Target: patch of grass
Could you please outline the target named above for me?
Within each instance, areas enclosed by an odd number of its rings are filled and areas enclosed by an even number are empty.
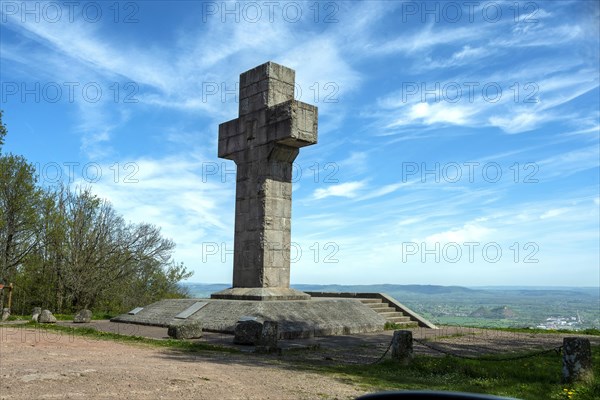
[[[7,320],[8,321],[17,321],[30,319],[30,317],[28,317],[20,315],[15,315],[11,314]]]
[[[474,336],[478,334],[474,332],[459,332],[457,333],[445,335],[435,337],[436,340],[443,339],[448,339],[461,337],[468,336]]]
[[[483,358],[474,360],[459,359],[452,357],[443,357],[417,356],[411,365],[403,366],[391,360],[374,365],[307,366],[305,368],[335,375],[338,379],[347,380],[372,392],[391,390],[437,390],[492,394],[529,400],[591,400],[600,398],[600,346],[593,346],[593,361],[595,378],[594,382],[571,385],[560,384],[562,359],[553,352],[533,358],[501,362],[495,361],[487,361]]]
[[[170,339],[161,340],[148,338],[140,336],[132,336],[100,331],[89,327],[72,327],[49,324],[40,324],[33,322],[16,326],[11,326],[11,328],[32,328],[39,330],[61,332],[73,336],[77,336],[86,337],[103,340],[111,340],[123,343],[132,343],[159,347],[176,349],[182,351],[196,352],[203,351],[210,351],[232,353],[240,353],[235,349],[199,342]]]

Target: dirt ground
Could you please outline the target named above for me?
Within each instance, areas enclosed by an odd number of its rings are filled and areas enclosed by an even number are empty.
[[[279,355],[235,354],[216,352],[189,353],[143,345],[100,340],[32,328],[22,329],[3,325],[0,329],[0,399],[269,399],[354,399],[366,390],[349,382],[327,375],[296,370],[293,366],[298,363],[324,364],[345,363],[369,363],[377,360],[387,348],[393,332],[280,342],[283,352]],[[563,336],[503,332],[468,328],[446,328],[439,330],[413,329],[415,339],[431,339],[436,348],[467,356],[493,353],[500,356],[509,356],[512,351],[534,351],[561,346]],[[95,329],[161,339],[166,336],[166,329],[97,321],[91,324]],[[219,345],[232,346],[232,336],[206,333],[202,341]],[[415,354],[443,355],[415,342]],[[600,338],[591,337],[591,342],[598,343]]]
[[[3,328],[0,334],[0,399],[233,399],[353,399],[364,391],[328,376],[290,370],[267,358],[251,355],[214,352],[192,355],[176,351],[141,345],[133,345],[79,337],[63,334],[31,329]]]

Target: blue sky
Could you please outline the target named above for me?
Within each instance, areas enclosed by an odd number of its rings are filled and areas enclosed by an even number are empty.
[[[218,124],[237,117],[237,86],[240,73],[270,60],[296,69],[296,99],[319,106],[319,144],[301,149],[295,164],[292,237],[292,283],[492,285],[551,285],[596,286],[600,283],[599,150],[599,3],[595,1],[507,2],[296,1],[252,2],[147,1],[113,2],[0,2],[0,103],[9,132],[3,151],[21,154],[39,166],[41,184],[51,186],[61,180],[78,185],[91,185],[95,193],[110,200],[126,220],[152,222],[177,243],[175,257],[195,272],[190,282],[231,282],[235,185],[234,162],[217,158]]]

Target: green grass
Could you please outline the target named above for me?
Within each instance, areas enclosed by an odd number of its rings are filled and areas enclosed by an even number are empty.
[[[203,351],[213,351],[231,353],[238,353],[239,351],[235,349],[200,342],[186,341],[171,339],[153,339],[140,336],[132,336],[100,331],[89,327],[72,327],[48,324],[40,324],[33,322],[19,325],[10,325],[11,328],[32,328],[40,330],[60,332],[68,335],[77,336],[88,337],[101,340],[110,340],[119,342],[146,345],[158,347],[169,348],[184,351],[196,352]]]
[[[410,366],[403,366],[390,360],[374,365],[305,366],[312,370],[335,375],[338,379],[351,382],[372,392],[390,390],[437,390],[492,394],[528,400],[557,400],[561,399],[582,400],[600,399],[600,346],[593,346],[595,381],[585,384],[568,385],[560,384],[561,372],[561,357],[553,353],[523,360],[500,362],[481,359],[469,360],[447,357],[417,356]]]

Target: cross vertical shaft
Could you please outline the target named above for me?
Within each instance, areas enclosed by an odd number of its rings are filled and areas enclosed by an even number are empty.
[[[240,75],[239,117],[219,125],[219,157],[232,160],[237,164],[233,283],[233,288],[214,294],[213,298],[266,299],[305,299],[307,295],[289,288],[290,280],[291,209],[292,183],[292,163],[298,155],[299,148],[317,143],[317,126],[318,112],[317,107],[294,100],[295,71],[269,61]]]

